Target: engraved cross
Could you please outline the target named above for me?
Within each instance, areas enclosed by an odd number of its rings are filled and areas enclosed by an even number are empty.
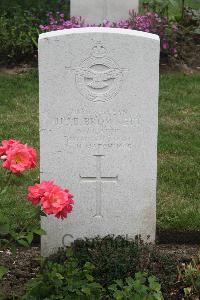
[[[98,174],[94,177],[85,177],[80,175],[81,181],[88,182],[88,183],[93,182],[97,183],[96,184],[96,212],[95,217],[102,217],[102,183],[105,182],[112,182],[117,183],[118,179],[118,176],[112,177],[103,177],[101,174],[101,157],[102,159],[103,155],[94,155],[96,158],[96,174]]]

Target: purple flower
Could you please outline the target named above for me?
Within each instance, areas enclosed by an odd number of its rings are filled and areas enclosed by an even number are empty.
[[[172,28],[175,33],[177,30],[178,29],[176,24],[174,24],[173,23]]]
[[[40,25],[39,28],[43,31],[47,31],[67,29],[73,28],[90,27],[95,27],[93,26],[101,27],[120,28],[127,29],[131,29],[158,34],[161,40],[161,51],[164,50],[171,54],[176,55],[177,51],[175,46],[176,44],[176,35],[177,27],[176,23],[171,23],[165,18],[158,15],[157,13],[149,12],[144,15],[136,15],[134,11],[130,10],[130,19],[126,20],[121,20],[114,22],[108,20],[104,20],[102,24],[90,24],[86,23],[84,19],[80,16],[76,17],[72,17],[66,21],[64,17],[64,13],[57,12],[59,13],[53,15],[52,11],[47,14],[49,21],[47,25]]]
[[[169,45],[167,41],[163,41],[162,45],[163,49],[168,49],[169,47]]]

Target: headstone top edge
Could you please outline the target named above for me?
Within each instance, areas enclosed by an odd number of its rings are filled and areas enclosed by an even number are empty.
[[[109,33],[133,36],[137,37],[146,38],[160,42],[160,39],[158,35],[141,31],[134,30],[128,29],[115,28],[95,27],[85,27],[83,28],[76,28],[60,30],[43,33],[39,35],[39,41],[46,39],[55,37],[59,37],[67,35],[78,34],[82,34],[87,33],[85,34],[92,33]]]

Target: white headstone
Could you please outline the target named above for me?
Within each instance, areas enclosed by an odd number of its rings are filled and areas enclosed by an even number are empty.
[[[97,25],[101,23],[105,20],[116,21],[118,21],[122,19],[128,19],[129,17],[129,10],[135,9],[133,10],[137,13],[138,12],[139,0],[71,0],[70,11],[70,15],[73,16],[82,16],[86,21],[87,22],[91,24],[97,24]]]
[[[41,180],[54,180],[56,184],[69,189],[74,194],[75,204],[73,211],[65,221],[59,220],[52,216],[42,219],[42,226],[47,233],[42,239],[42,254],[47,255],[55,251],[59,247],[70,244],[73,240],[86,237],[105,236],[110,234],[119,235],[126,235],[131,238],[140,234],[144,240],[148,235],[153,242],[155,237],[156,215],[157,142],[159,67],[159,36],[147,33],[123,29],[97,28],[80,28],[40,34],[39,45],[40,108],[40,126]]]

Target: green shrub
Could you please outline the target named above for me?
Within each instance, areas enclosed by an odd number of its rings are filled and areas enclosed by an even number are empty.
[[[37,41],[39,32],[38,31],[37,26],[32,25],[38,21],[32,16],[25,13],[22,15],[18,14],[10,18],[5,14],[0,16],[0,38],[1,42],[0,49],[0,64],[10,63],[10,62],[14,63],[18,63],[22,61],[29,60],[33,61],[35,55],[36,59],[37,49]]]
[[[190,263],[188,264],[182,264],[180,269],[179,267],[179,280],[184,287],[184,293],[186,298],[184,299],[199,299],[195,297],[200,295],[200,256],[199,256]]]
[[[123,279],[113,280],[112,285],[103,287],[99,282],[98,278],[94,276],[95,272],[95,266],[89,262],[85,262],[81,267],[77,258],[75,258],[72,249],[68,248],[67,253],[61,257],[64,259],[63,263],[58,263],[51,260],[42,260],[41,273],[34,279],[29,282],[27,286],[27,291],[26,295],[22,297],[22,300],[45,300],[68,299],[79,300],[89,299],[94,300],[102,299],[112,300],[110,299],[123,300],[127,299],[144,300],[164,300],[161,291],[161,286],[153,275],[148,277],[148,273],[137,272],[134,279],[129,277],[124,280]]]
[[[69,0],[21,0],[1,0],[0,3],[0,12],[6,12],[10,11],[13,12],[13,10],[32,10],[30,11],[34,10],[38,12],[41,11],[46,11],[44,12],[53,11],[67,11],[69,7]]]
[[[162,295],[161,289],[161,285],[157,281],[156,277],[152,276],[151,277],[147,277],[147,273],[140,273],[140,272],[135,274],[135,279],[134,279],[130,277],[125,280],[125,285],[122,280],[118,280],[114,282],[116,283],[112,285],[108,288],[110,290],[112,295],[114,299],[119,300],[126,300],[124,299],[131,300],[162,300],[164,299]]]
[[[94,277],[92,275],[92,271],[94,267],[91,263],[86,262],[83,267],[78,267],[78,261],[72,255],[68,253],[68,259],[62,265],[48,261],[44,263],[41,274],[35,279],[30,282],[27,287],[27,291],[26,295],[21,299],[26,300],[40,300],[44,299],[48,300],[65,299],[72,299],[76,300],[81,299],[100,299],[103,290],[102,286],[98,283],[94,281]]]
[[[178,6],[178,5],[177,1],[171,0],[144,0],[143,3],[145,4],[143,4],[146,9],[153,11],[159,14],[160,15],[164,16],[168,16],[169,10],[172,6],[173,9],[174,7],[177,8]]]
[[[94,276],[104,285],[108,285],[112,283],[114,279],[118,279],[128,277],[130,273],[131,275],[135,274],[138,261],[139,261],[140,252],[140,248],[139,244],[135,241],[129,241],[121,237],[112,238],[112,236],[108,236],[102,239],[98,238],[90,240],[89,239],[83,240],[76,240],[72,246],[74,253],[81,265],[83,265],[85,261],[90,261],[95,267],[94,272]]]
[[[71,245],[74,255],[78,260],[80,266],[84,266],[85,262],[89,262],[94,265],[93,274],[95,278],[102,286],[106,287],[112,284],[114,280],[120,279],[124,280],[129,277],[134,277],[136,272],[145,272],[152,276],[156,276],[159,280],[162,286],[163,295],[167,295],[176,280],[177,274],[177,261],[169,256],[165,255],[162,255],[151,245],[144,244],[140,239],[132,240],[128,240],[120,236],[117,237],[107,236],[104,238],[97,238],[93,239],[77,240]],[[64,250],[60,249],[58,253],[52,256],[50,259],[55,262],[62,263],[66,260],[66,255]]]
[[[65,0],[46,0],[42,1],[38,0],[0,0],[0,38],[1,42],[0,49],[0,65],[5,64],[14,64],[24,62],[37,62],[37,43],[39,32],[38,28],[41,23],[45,23],[47,20],[47,13],[50,11],[64,11],[67,17],[69,10],[69,3]]]

